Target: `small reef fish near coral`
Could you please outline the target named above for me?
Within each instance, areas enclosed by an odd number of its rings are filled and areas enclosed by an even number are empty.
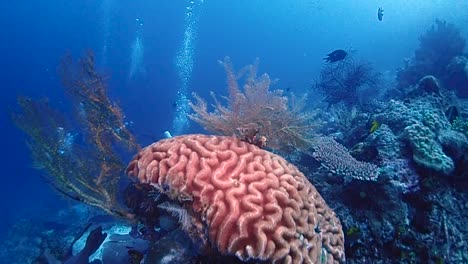
[[[341,49],[338,49],[326,55],[328,56],[323,59],[324,61],[332,63],[337,62],[342,60],[345,59],[348,54],[347,52]]]

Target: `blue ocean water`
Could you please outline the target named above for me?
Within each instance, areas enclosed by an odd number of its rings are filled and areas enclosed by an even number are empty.
[[[211,90],[220,95],[226,94],[225,72],[218,62],[228,55],[237,69],[253,62],[257,56],[260,60],[260,73],[267,72],[272,79],[279,78],[275,85],[299,94],[309,91],[322,70],[324,56],[335,49],[352,50],[353,56],[367,60],[390,84],[395,80],[396,72],[406,58],[412,57],[419,44],[419,36],[431,27],[437,19],[442,19],[457,26],[465,39],[468,35],[468,2],[452,0],[441,1],[349,1],[341,0],[325,1],[315,0],[278,1],[251,0],[133,1],[104,0],[100,1],[26,1],[4,1],[0,13],[0,47],[3,55],[0,61],[2,94],[0,98],[3,142],[2,168],[0,237],[6,239],[11,226],[23,219],[35,219],[44,214],[53,214],[76,204],[55,192],[41,176],[44,172],[34,169],[26,142],[28,137],[11,122],[10,112],[17,108],[17,96],[22,95],[35,98],[46,97],[59,108],[68,103],[57,70],[61,56],[68,52],[77,59],[88,50],[94,51],[98,70],[107,76],[109,96],[118,102],[125,114],[125,120],[131,122],[130,129],[137,137],[140,144],[144,146],[163,137],[163,132],[168,130],[176,134],[203,132],[201,127],[187,119],[189,108],[186,104],[194,92],[207,99]],[[379,6],[384,9],[383,22],[376,19]],[[321,100],[312,93],[309,97],[312,101]]]

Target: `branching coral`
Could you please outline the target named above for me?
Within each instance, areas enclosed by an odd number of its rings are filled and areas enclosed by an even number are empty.
[[[231,136],[235,135],[243,140],[260,146],[289,152],[294,149],[300,149],[304,150],[310,147],[313,130],[317,125],[313,123],[314,114],[304,111],[306,96],[286,98],[281,90],[270,91],[271,79],[266,73],[257,78],[257,70],[258,62],[244,68],[236,75],[234,71],[230,60],[227,56],[221,63],[225,67],[229,92],[227,99],[228,106],[223,105],[212,92],[214,112],[209,112],[207,104],[204,100],[195,94],[196,103],[190,103],[195,113],[191,115],[191,119],[203,126],[207,131],[218,134]],[[247,74],[243,89],[239,88],[238,80]]]
[[[379,82],[380,75],[374,72],[371,66],[365,62],[356,62],[351,59],[348,59],[332,64],[325,64],[321,71],[319,80],[315,83],[315,89],[322,93],[325,97],[325,101],[330,104],[336,104],[342,102],[348,105],[355,105],[359,103],[359,92],[363,89],[370,89],[377,90],[377,86]]]
[[[397,72],[398,88],[405,88],[415,84],[424,76],[429,75],[433,75],[438,78],[442,78],[446,72],[446,68],[452,58],[463,54],[465,44],[465,40],[462,36],[460,30],[454,25],[437,19],[434,25],[419,38],[420,44],[418,49],[416,50],[413,58],[407,62],[405,66]]]
[[[415,60],[421,62],[427,62],[434,72],[430,73],[439,76],[445,72],[445,67],[447,66],[451,59],[458,55],[462,55],[465,44],[465,39],[462,37],[461,32],[455,25],[442,20],[437,19],[432,27],[422,35],[419,38],[420,44],[419,48],[415,51]]]
[[[74,66],[70,58],[66,57],[62,63],[61,71],[65,86],[70,94],[74,104],[75,120],[62,114],[50,107],[47,100],[36,100],[20,97],[18,101],[22,111],[12,114],[13,122],[29,136],[29,145],[33,160],[37,168],[44,170],[49,183],[61,193],[73,199],[102,209],[111,214],[126,217],[130,217],[117,200],[119,180],[124,168],[117,151],[126,148],[131,151],[138,148],[134,137],[124,123],[120,108],[110,101],[106,93],[106,86],[101,75],[97,73],[94,67],[94,56],[90,52]]]

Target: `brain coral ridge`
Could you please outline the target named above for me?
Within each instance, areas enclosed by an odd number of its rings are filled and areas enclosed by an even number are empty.
[[[344,238],[341,224],[334,212],[330,209],[315,188],[297,168],[279,156],[232,137],[197,135],[186,135],[163,140],[152,144],[140,151],[129,164],[126,172],[133,178],[143,183],[149,183],[167,192],[170,197],[184,204],[192,218],[196,234],[206,234],[207,245],[217,249],[221,254],[235,255],[242,260],[256,259],[276,263],[345,263]]]

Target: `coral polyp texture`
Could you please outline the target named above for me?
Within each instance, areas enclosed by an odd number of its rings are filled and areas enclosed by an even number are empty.
[[[335,213],[327,205],[315,188],[297,168],[279,156],[233,137],[197,135],[186,135],[163,140],[152,144],[141,150],[129,164],[127,172],[130,176],[143,183],[149,183],[162,190],[170,197],[185,207],[192,218],[192,234],[199,234],[206,245],[215,248],[223,255],[235,255],[242,260],[262,260],[273,263],[345,263],[344,236],[341,224]]]
[[[318,137],[314,140],[315,144],[313,146],[314,151],[312,155],[317,161],[321,162],[322,166],[334,173],[345,177],[346,180],[355,179],[369,181],[377,181],[379,174],[379,170],[377,166],[371,163],[356,160],[343,145],[340,144],[330,137]]]

